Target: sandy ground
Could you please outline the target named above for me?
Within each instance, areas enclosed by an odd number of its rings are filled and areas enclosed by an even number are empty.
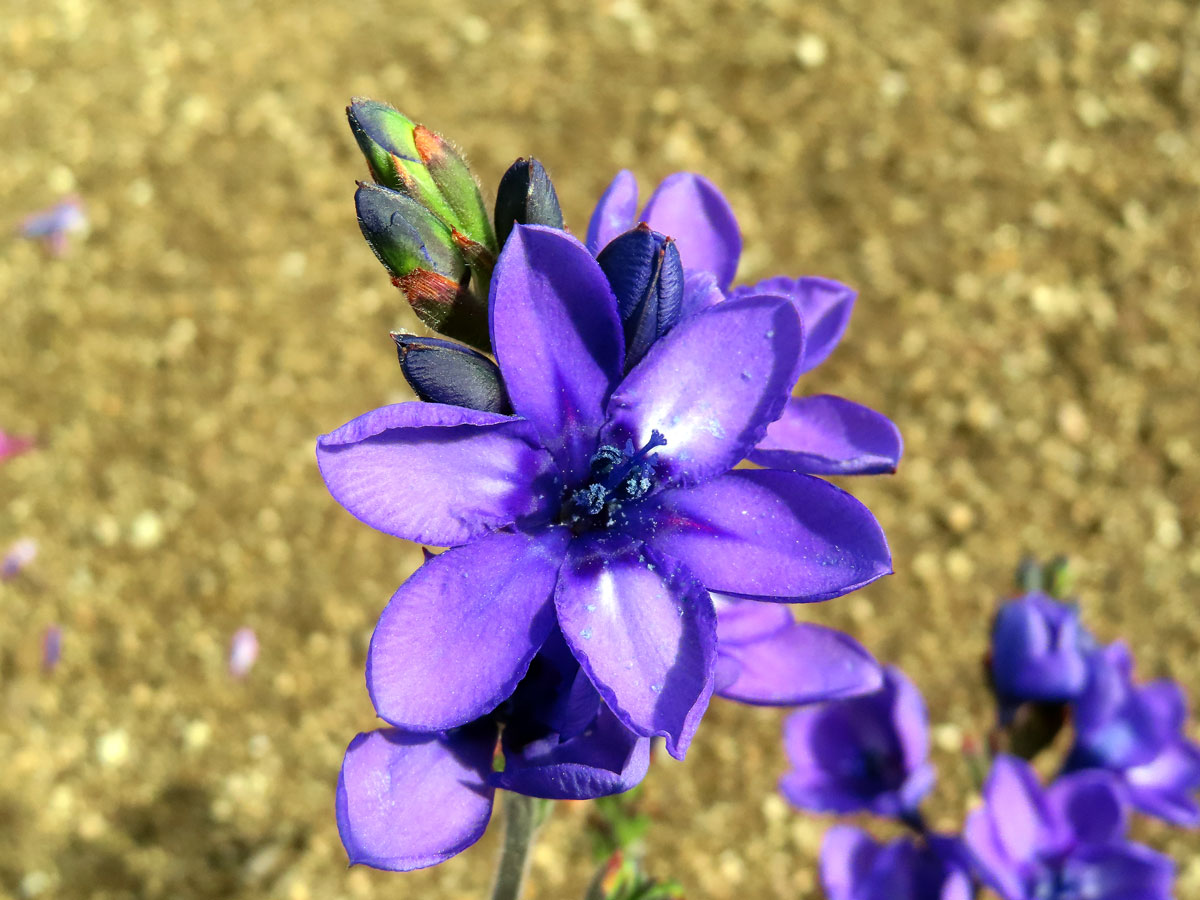
[[[476,898],[487,882],[498,835],[436,870],[405,876],[346,869],[331,809],[337,766],[349,737],[374,725],[362,673],[368,632],[392,589],[418,564],[418,550],[359,525],[327,496],[313,463],[313,436],[406,392],[386,331],[415,323],[356,231],[352,182],[366,174],[341,115],[351,94],[387,99],[463,145],[490,193],[511,159],[534,153],[550,168],[575,231],[616,168],[632,167],[646,184],[682,167],[706,173],[728,192],[746,233],[743,282],[779,272],[834,276],[862,290],[847,341],[802,389],[840,393],[888,412],[903,428],[908,452],[899,475],[851,484],[888,529],[897,574],[857,594],[800,613],[847,629],[913,677],[929,698],[942,780],[931,808],[938,825],[953,828],[970,801],[967,769],[955,749],[990,716],[978,671],[989,613],[1023,552],[1068,552],[1078,560],[1084,613],[1103,638],[1128,637],[1144,673],[1200,685],[1198,311],[1200,16],[1185,2],[688,2],[379,3],[3,0],[0,33],[0,226],[75,190],[87,200],[93,231],[60,260],[23,241],[0,243],[0,429],[38,435],[41,449],[0,466],[0,544],[36,537],[42,553],[22,578],[0,585],[0,895],[66,898]],[[814,863],[825,821],[792,813],[772,791],[783,766],[778,712],[715,703],[685,764],[663,759],[647,782],[652,870],[682,878],[692,898],[816,898]],[[559,809],[536,853],[530,898],[575,897],[590,867],[582,808]],[[1180,897],[1200,896],[1200,839],[1149,826],[1142,835],[1181,860]],[[262,656],[244,682],[225,673],[228,637],[242,624],[258,630]],[[63,663],[50,676],[39,672],[39,638],[50,622],[64,627]]]

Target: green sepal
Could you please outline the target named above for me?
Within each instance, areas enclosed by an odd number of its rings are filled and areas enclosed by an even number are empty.
[[[457,218],[459,231],[472,241],[488,249],[494,257],[497,247],[490,219],[477,181],[463,157],[453,145],[440,135],[418,124],[413,133],[414,145],[434,184]]]

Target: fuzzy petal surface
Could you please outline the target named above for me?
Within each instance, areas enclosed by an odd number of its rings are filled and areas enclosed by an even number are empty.
[[[678,325],[658,341],[613,393],[608,405],[609,422],[602,434],[602,442],[621,447],[627,441],[642,448],[657,430],[668,442],[654,454],[658,479],[671,484],[694,484],[723,473],[741,461],[781,413],[794,382],[803,341],[799,319],[791,305],[781,298],[760,297],[720,304]]]
[[[593,255],[597,254],[615,237],[633,227],[637,208],[638,188],[636,177],[630,170],[621,170],[605,190],[594,210],[589,223],[586,246]]]
[[[736,470],[697,486],[663,491],[643,506],[633,532],[660,552],[683,562],[709,590],[742,596],[798,602],[826,600],[855,590],[891,572],[891,555],[881,528],[869,510],[849,494],[816,477],[774,470]]]
[[[612,536],[574,540],[560,575],[555,601],[562,634],[605,701],[625,726],[642,736],[665,736],[668,752],[681,760],[711,697],[716,649],[716,616],[709,595],[680,565],[655,559],[638,543],[625,537]]]
[[[352,865],[363,864],[380,869],[404,871],[435,865],[463,851],[482,836],[490,818],[494,792],[487,782],[497,735],[495,727],[489,724],[462,729],[449,734],[418,734],[395,729],[384,729],[357,735],[347,749],[338,782],[336,805],[339,833]]]
[[[498,260],[491,284],[491,317],[492,341],[513,409],[532,424],[568,479],[584,470],[595,447],[595,437],[604,420],[605,403],[624,370],[624,340],[615,297],[599,265],[582,244],[563,232],[539,226],[515,226]]]
[[[524,519],[547,518],[560,493],[551,457],[539,447],[532,424],[517,418],[440,404],[413,402],[383,407],[363,415],[317,440],[317,459],[321,474],[332,496],[355,517],[380,531],[409,540],[436,546],[459,545],[490,531]]]
[[[655,230],[675,239],[685,268],[710,271],[715,275],[722,290],[727,289],[734,279],[742,247],[741,235],[731,206],[716,186],[706,178],[693,173],[681,172],[670,175],[661,182],[643,210],[641,218]]]
[[[887,417],[865,406],[831,395],[813,395],[789,400],[781,417],[769,426],[765,436],[748,456],[751,461],[767,467],[820,475],[846,475],[891,473],[895,471],[904,449],[899,429]]]
[[[806,339],[802,372],[808,372],[827,359],[838,343],[846,330],[857,294],[855,290],[834,280],[816,277],[789,278],[781,275],[748,286],[741,286],[730,292],[730,299],[758,294],[786,295],[796,306],[801,316],[805,331]]]
[[[491,711],[512,692],[555,625],[551,598],[569,538],[565,529],[553,528],[536,534],[496,533],[428,559],[395,593],[380,618],[371,641],[367,665],[367,685],[378,715],[389,723],[415,731],[438,731],[465,724]]]

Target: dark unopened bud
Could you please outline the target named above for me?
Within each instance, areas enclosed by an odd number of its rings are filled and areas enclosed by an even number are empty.
[[[615,294],[625,334],[626,348],[626,371],[637,364],[657,339],[663,336],[679,321],[684,287],[683,269],[679,254],[672,239],[652,230],[644,223],[611,241],[600,253],[597,260]]]
[[[434,330],[484,349],[490,349],[486,300],[471,290],[468,264],[453,232],[427,209],[408,196],[376,185],[360,184],[355,199],[360,227],[364,236],[422,321]]]
[[[535,159],[520,158],[511,165],[502,178],[498,189],[495,211],[495,228],[498,245],[502,247],[516,224],[529,225],[540,225],[560,229],[564,227],[563,217],[555,189],[549,176],[542,164]]]
[[[420,399],[427,402],[440,403],[500,414],[511,414],[511,408],[498,367],[490,359],[471,349],[449,341],[394,332],[392,337],[396,344],[401,368],[406,380]]]

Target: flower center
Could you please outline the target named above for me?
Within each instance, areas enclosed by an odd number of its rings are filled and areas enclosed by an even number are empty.
[[[649,457],[656,448],[666,445],[667,441],[661,433],[654,429],[649,440],[642,448],[634,450],[632,443],[627,441],[624,450],[612,445],[601,445],[590,460],[588,480],[583,486],[569,492],[565,498],[560,519],[577,533],[611,527],[618,521],[622,507],[645,497],[651,492],[655,484],[654,460]]]

